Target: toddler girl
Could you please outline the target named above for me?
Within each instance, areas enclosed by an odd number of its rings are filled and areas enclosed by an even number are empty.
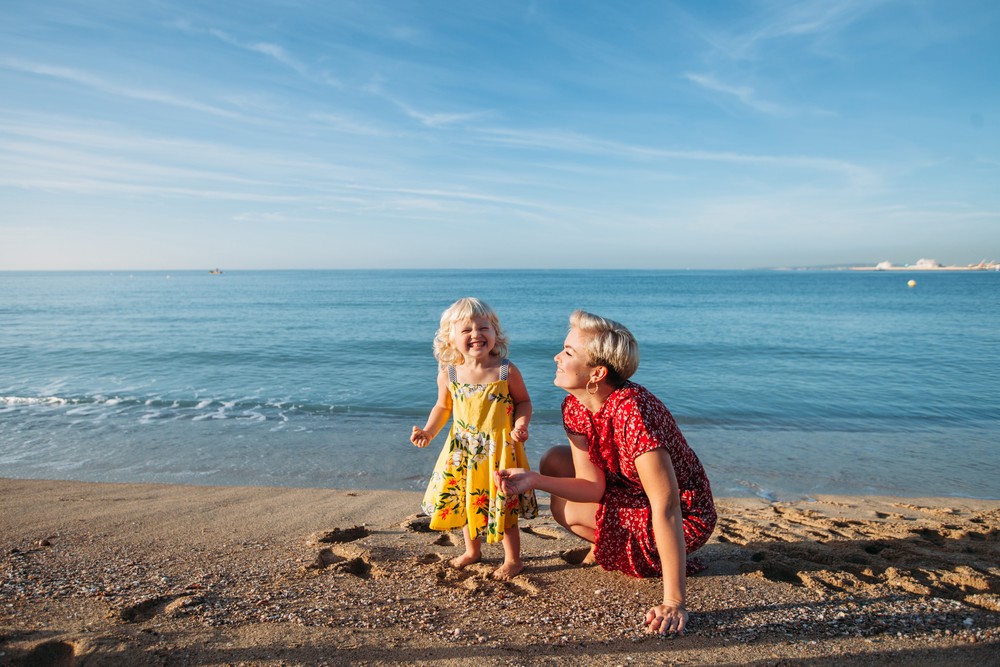
[[[502,469],[529,467],[524,447],[532,411],[531,402],[520,372],[506,357],[507,339],[492,308],[477,298],[462,298],[443,312],[434,342],[434,354],[439,363],[438,398],[423,428],[412,427],[411,443],[424,448],[452,417],[452,426],[435,467],[422,503],[422,510],[431,517],[430,529],[445,530],[463,527],[465,552],[449,562],[458,570],[481,559],[480,535],[485,533],[487,543],[503,541],[504,562],[492,575],[498,579],[509,579],[525,569],[520,557],[519,516],[530,519],[538,515],[534,491],[508,497],[495,486],[494,473]]]

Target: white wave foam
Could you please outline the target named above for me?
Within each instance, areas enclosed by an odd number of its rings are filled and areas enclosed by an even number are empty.
[[[26,405],[63,405],[67,404],[67,400],[56,396],[30,397],[9,396],[0,397],[0,403],[11,406]]]

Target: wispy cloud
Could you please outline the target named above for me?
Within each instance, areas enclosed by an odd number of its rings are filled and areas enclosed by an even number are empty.
[[[384,136],[388,133],[369,123],[362,122],[340,115],[322,112],[308,114],[309,119],[316,121],[343,133],[364,136]]]
[[[308,80],[338,87],[342,86],[341,82],[326,72],[315,72],[289,53],[282,45],[266,42],[245,42],[234,37],[228,33],[217,29],[209,29],[204,32],[234,47],[263,55],[294,71],[298,75]],[[189,27],[188,32],[200,32]]]
[[[836,159],[807,156],[784,156],[696,150],[673,150],[627,144],[569,132],[533,132],[493,128],[481,132],[486,139],[507,145],[543,150],[550,150],[570,153],[612,156],[627,159],[659,159],[767,166],[801,169],[835,174],[848,178],[853,185],[870,186],[877,184],[880,179],[878,174],[870,168],[850,162]]]
[[[761,49],[771,42],[784,38],[801,38],[810,36],[824,39],[848,27],[890,0],[809,0],[801,3],[776,3],[775,10],[761,16],[753,29],[732,36],[717,36],[709,40],[730,58],[739,60],[756,57]]]
[[[428,112],[417,108],[386,91],[380,81],[374,81],[365,86],[364,91],[385,100],[402,111],[405,115],[418,121],[424,126],[434,128],[459,124],[481,119],[490,115],[489,112]]]
[[[72,68],[17,59],[1,58],[0,67],[14,71],[62,80],[95,90],[116,96],[170,106],[228,118],[240,118],[240,115],[232,111],[158,90],[115,83],[93,74]]]
[[[450,113],[440,112],[435,113],[420,111],[409,105],[398,101],[393,100],[394,104],[404,112],[408,116],[417,120],[424,125],[428,127],[440,127],[453,125],[478,120],[488,115],[486,112],[472,112],[462,113],[454,112]]]
[[[708,90],[734,97],[743,104],[755,110],[769,115],[782,116],[792,115],[791,111],[785,107],[759,98],[754,89],[748,86],[733,85],[722,82],[709,75],[690,73],[685,73],[683,77]]]

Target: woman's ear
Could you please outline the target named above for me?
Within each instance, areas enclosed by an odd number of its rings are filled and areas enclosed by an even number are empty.
[[[591,380],[598,383],[606,379],[608,375],[608,368],[602,365],[594,366],[591,372]]]

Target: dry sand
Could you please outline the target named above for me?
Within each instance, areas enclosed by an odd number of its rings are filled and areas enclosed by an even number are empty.
[[[642,633],[640,618],[661,590],[659,580],[638,580],[578,564],[584,545],[557,526],[545,512],[523,530],[524,574],[502,583],[487,576],[502,560],[499,544],[484,548],[485,561],[459,572],[444,562],[460,550],[461,534],[428,532],[418,510],[419,494],[401,492],[99,484],[0,479],[0,665],[504,665],[993,665],[1000,665],[1000,501],[822,497],[813,502],[777,503],[746,499],[721,499],[719,528],[700,554],[708,569],[688,581],[691,622],[684,638],[664,639]]]

